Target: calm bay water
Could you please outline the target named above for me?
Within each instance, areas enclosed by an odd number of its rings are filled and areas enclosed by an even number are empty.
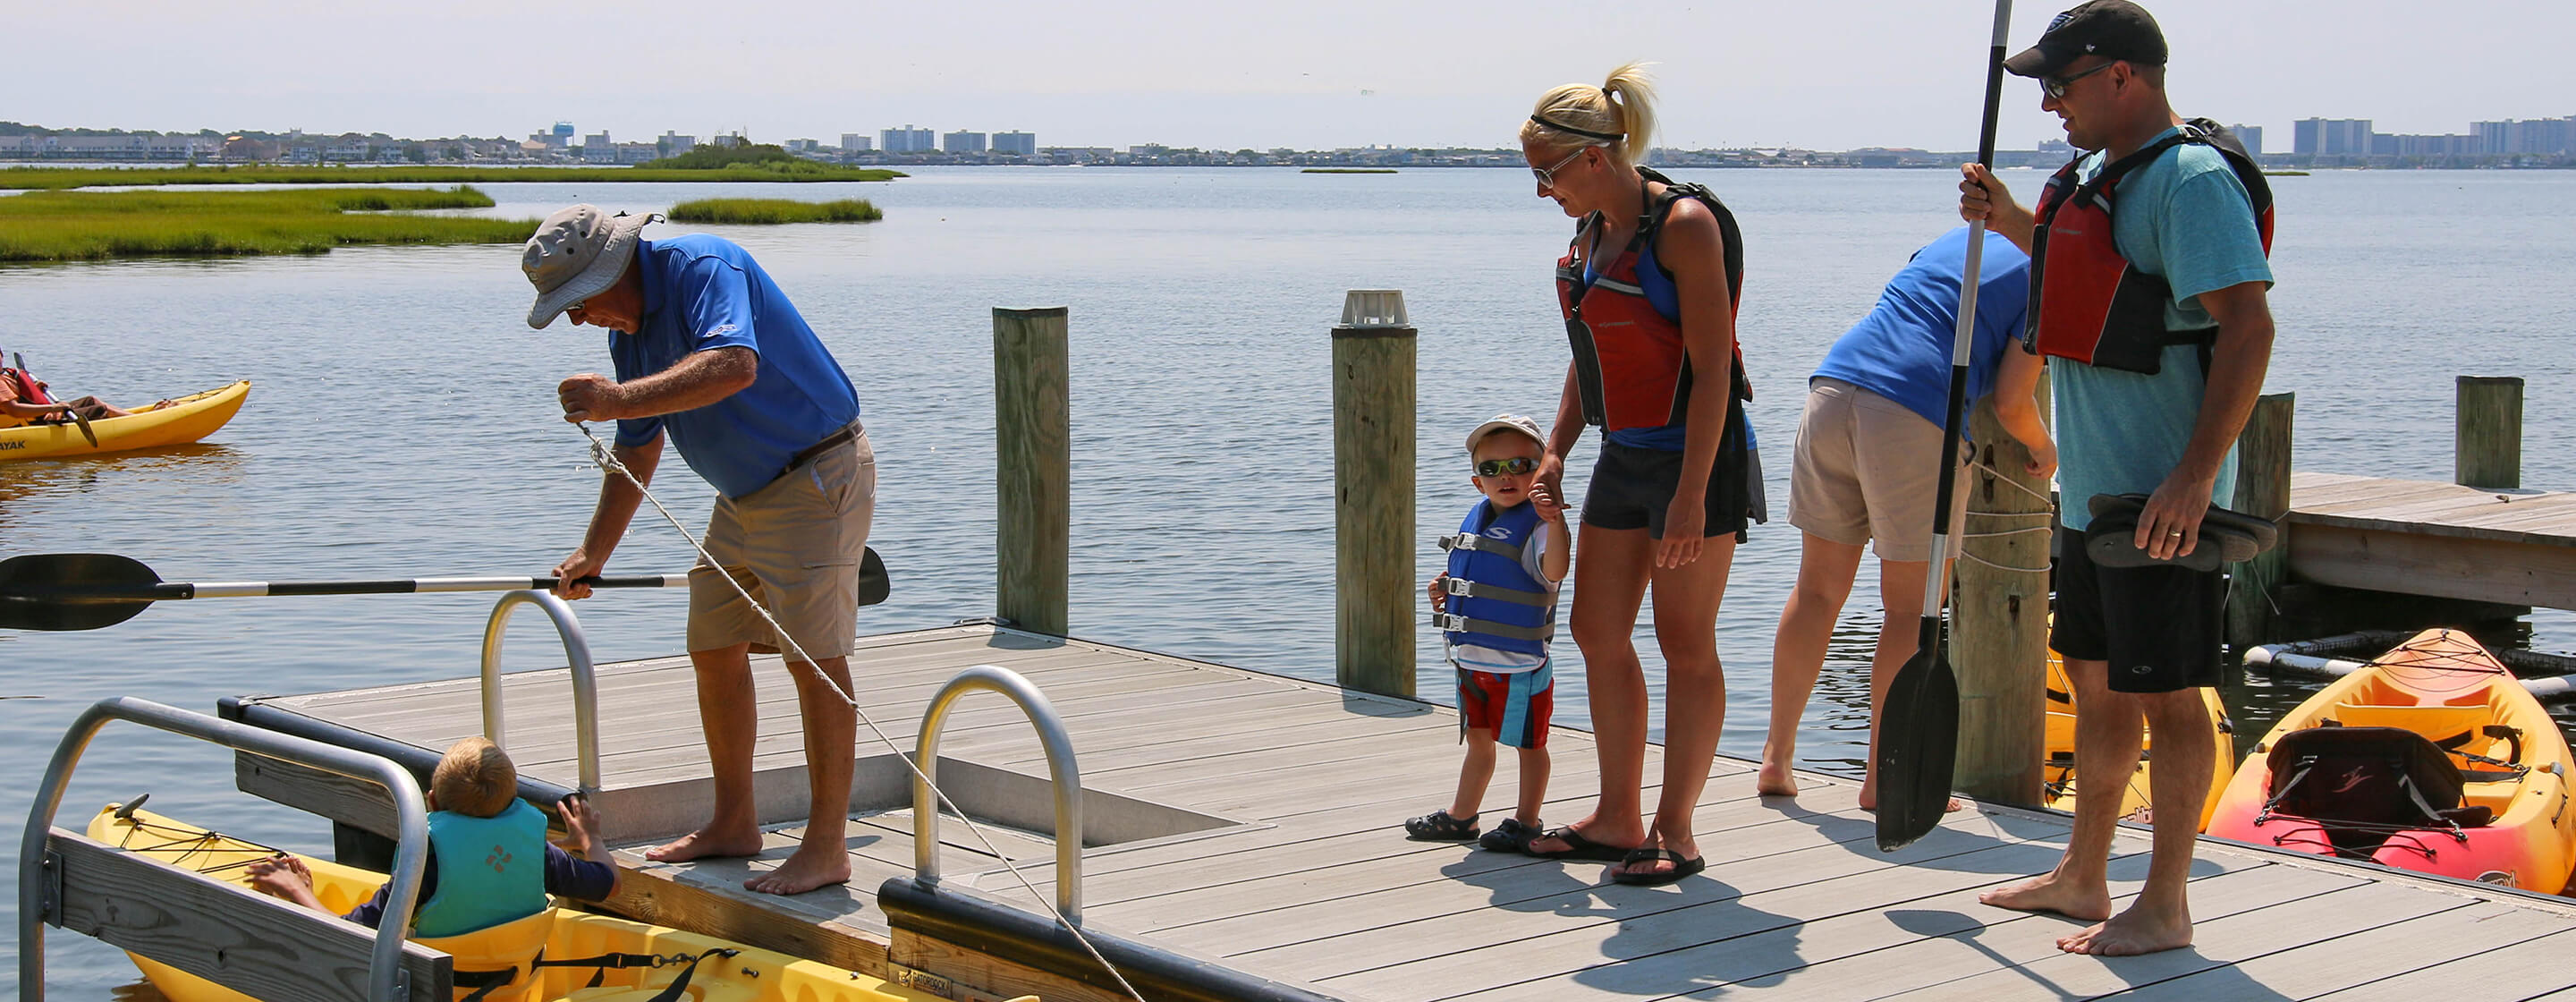
[[[1569,225],[1515,170],[1319,176],[1272,170],[946,169],[879,186],[487,184],[501,217],[531,219],[576,200],[639,212],[716,195],[873,198],[887,214],[877,225],[725,228],[776,276],[853,376],[882,465],[875,545],[893,568],[894,598],[863,613],[863,633],[927,627],[992,611],[994,493],[989,308],[1059,304],[1071,307],[1074,440],[1073,630],[1082,637],[1329,680],[1333,623],[1329,331],[1346,288],[1402,288],[1420,333],[1420,576],[1439,565],[1432,545],[1474,498],[1455,439],[1493,411],[1551,414],[1565,355],[1548,276]],[[21,351],[58,389],[138,402],[252,378],[249,407],[208,445],[143,455],[0,466],[0,553],[109,551],[138,557],[173,581],[543,573],[576,542],[599,481],[580,436],[556,417],[551,385],[564,374],[605,369],[604,334],[589,328],[526,329],[527,288],[510,247],[354,249],[310,258],[0,268],[0,348]],[[2576,488],[2575,173],[2332,173],[2276,179],[2279,344],[2268,388],[2299,391],[2297,464],[2304,469],[2448,480],[2453,375],[2527,376],[2525,483]],[[218,697],[439,679],[472,673],[490,595],[167,602],[110,631],[0,635],[0,697],[0,730],[21,765],[0,772],[0,805],[27,804],[46,753],[80,707],[122,693],[209,711]],[[1769,453],[1773,512],[1784,510],[1787,458],[1808,371],[1913,249],[1955,223],[1947,172],[1701,172],[1743,219],[1748,248],[1741,334],[1758,395],[1751,413]],[[322,825],[231,791],[226,758],[213,748],[115,727],[91,748],[62,815],[75,823],[102,802],[150,790],[158,807],[295,849],[327,849]],[[1767,709],[1770,636],[1797,565],[1797,532],[1776,521],[1739,550],[1719,635],[1731,682],[1726,754],[1758,756]],[[1856,770],[1863,753],[1868,645],[1876,627],[1874,575],[1865,568],[1800,743],[1807,766]],[[681,595],[627,592],[578,606],[602,660],[678,653]],[[52,983],[95,998],[136,980],[123,958],[79,936],[51,936]],[[684,569],[687,544],[646,513],[616,556],[611,573]],[[2254,734],[2305,689],[2257,680],[2231,695]],[[656,490],[696,528],[712,494],[675,462]],[[1583,724],[1580,654],[1564,642],[1560,719]],[[522,627],[510,668],[559,662],[541,627]],[[2576,617],[2534,616],[2536,647],[2576,647]],[[1446,671],[1426,630],[1419,690],[1446,700]],[[2042,175],[2015,170],[2006,179],[2028,200]],[[1588,442],[1568,477],[1578,498],[1593,448]],[[15,905],[12,873],[0,873],[0,910]]]

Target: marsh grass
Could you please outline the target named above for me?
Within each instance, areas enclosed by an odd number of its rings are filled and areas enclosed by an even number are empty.
[[[905,175],[898,171],[848,167],[799,160],[791,163],[741,164],[715,169],[501,167],[278,167],[266,166],[111,169],[76,169],[33,167],[0,168],[0,189],[60,189],[109,186],[259,184],[456,184],[504,182],[578,183],[583,182],[671,183],[716,182],[821,182],[884,181]]]
[[[293,189],[234,192],[131,191],[127,192],[38,191],[0,198],[0,262],[37,262],[168,256],[224,256],[324,253],[339,245],[513,243],[525,240],[537,221],[412,214],[416,210],[490,207],[496,203],[481,191],[461,186],[447,190],[373,189]]]
[[[822,222],[871,222],[882,218],[882,212],[865,199],[848,199],[818,203],[784,199],[720,198],[685,202],[674,205],[667,215],[676,222],[755,225]]]

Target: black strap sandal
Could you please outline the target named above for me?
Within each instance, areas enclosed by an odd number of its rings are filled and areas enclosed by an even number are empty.
[[[1409,839],[1420,841],[1470,841],[1478,838],[1480,831],[1477,820],[1481,815],[1472,815],[1464,819],[1453,817],[1443,809],[1428,815],[1408,819],[1404,824]]]

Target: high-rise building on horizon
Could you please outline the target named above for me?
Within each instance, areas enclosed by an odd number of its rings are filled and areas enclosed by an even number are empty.
[[[901,127],[882,130],[881,135],[885,152],[890,153],[927,152],[934,149],[935,136],[932,130],[907,124]]]
[[[2374,152],[2373,121],[2368,119],[2334,119],[2312,118],[2294,122],[2294,152],[2303,155],[2347,156],[2367,156]]]
[[[846,154],[850,153],[867,152],[873,150],[873,138],[865,134],[857,133],[846,133],[841,135],[840,144],[841,152]]]
[[[2256,125],[2234,124],[2227,127],[2228,131],[2236,137],[2249,155],[2258,158],[2263,155],[2263,127]]]
[[[1016,154],[1024,156],[1035,156],[1037,151],[1036,135],[1032,133],[1015,130],[993,134],[990,139],[991,152]]]
[[[985,133],[962,130],[943,134],[941,148],[948,153],[980,153],[988,150],[988,138]]]

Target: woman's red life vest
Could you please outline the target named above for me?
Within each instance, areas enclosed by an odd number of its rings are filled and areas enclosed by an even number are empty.
[[[1731,308],[1741,300],[1742,240],[1736,220],[1724,204],[1703,185],[1677,183],[1650,169],[1640,167],[1641,187],[1647,180],[1666,185],[1663,195],[1649,199],[1634,236],[1617,255],[1598,268],[1587,286],[1579,253],[1584,237],[1603,222],[1597,213],[1585,219],[1557,268],[1557,289],[1572,348],[1578,394],[1586,423],[1610,430],[1677,424],[1686,418],[1692,374],[1679,322],[1662,316],[1647,299],[1636,272],[1640,254],[1656,236],[1675,204],[1684,198],[1698,199],[1713,212],[1720,224]],[[1738,343],[1731,370],[1734,391],[1743,399],[1752,399]]]
[[[2066,358],[2092,365],[2152,375],[2159,372],[2164,348],[2178,344],[2214,344],[2216,327],[2170,332],[2165,321],[2167,304],[2175,298],[2166,279],[2134,269],[2115,246],[2112,215],[2117,184],[2130,172],[2151,163],[2173,147],[2188,143],[2210,146],[2222,154],[2247,191],[2266,255],[2273,236],[2273,199],[2259,168],[2234,137],[2214,121],[2194,118],[2163,139],[2105,166],[2092,181],[2078,183],[2076,173],[2081,158],[2064,166],[2048,181],[2036,211],[2026,346],[2037,354]]]

